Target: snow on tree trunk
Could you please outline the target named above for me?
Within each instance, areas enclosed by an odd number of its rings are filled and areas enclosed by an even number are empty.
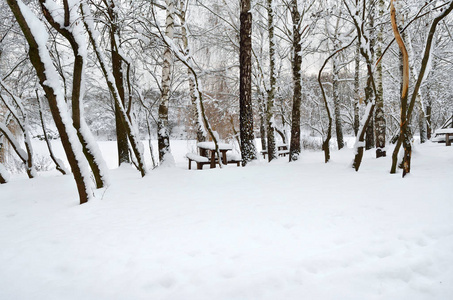
[[[108,169],[97,144],[93,137],[91,132],[84,119],[83,108],[83,103],[85,88],[85,72],[87,51],[88,47],[85,40],[85,36],[82,24],[77,21],[80,17],[78,13],[79,1],[73,1],[70,3],[66,0],[63,1],[63,8],[51,1],[40,0],[42,10],[44,15],[51,26],[67,39],[71,46],[74,56],[74,60],[72,84],[72,110],[73,124],[83,149],[83,152],[88,162],[93,173],[97,188],[101,188],[109,184],[108,173]],[[63,19],[60,18],[63,14]]]
[[[356,7],[352,8],[345,2],[344,3],[352,19],[357,35],[360,55],[365,59],[367,71],[367,84],[365,88],[365,97],[367,105],[357,135],[355,146],[355,155],[352,166],[358,172],[362,161],[364,149],[366,145],[365,140],[365,136],[366,130],[372,120],[375,104],[376,89],[373,72],[372,59],[373,55],[370,49],[370,38],[367,33],[363,31],[364,27],[362,26],[365,21],[361,18],[365,15],[366,5],[366,1],[356,1]]]
[[[170,92],[172,57],[172,53],[170,48],[166,46],[163,56],[162,79],[162,90],[161,99],[158,110],[158,120],[157,124],[158,132],[158,139],[159,159],[161,165],[174,165],[174,160],[171,153],[168,120],[168,112]],[[167,39],[172,40],[174,35],[174,0],[166,0],[166,24],[165,35]]]
[[[125,100],[124,75],[123,72],[123,61],[119,50],[120,44],[119,46],[120,29],[118,23],[119,22],[117,8],[115,1],[110,0],[106,2],[108,6],[107,7],[108,19],[110,30],[110,45],[113,77],[115,78],[115,82],[123,107],[126,107]],[[121,117],[121,110],[116,102],[114,106],[115,118],[115,122],[117,142],[118,162],[118,166],[123,163],[130,164],[129,151],[129,147],[127,131]]]
[[[300,110],[302,93],[301,88],[301,64],[302,64],[300,23],[301,19],[297,4],[297,0],[291,0],[291,14],[293,26],[293,40],[292,45],[293,51],[292,74],[294,86],[293,98],[292,115],[291,133],[290,146],[289,161],[294,161],[298,160],[301,150],[300,138],[301,134],[300,129],[300,121],[301,115]]]
[[[253,124],[253,118],[251,86],[252,82],[251,77],[251,56],[252,42],[251,38],[252,28],[252,15],[250,11],[251,7],[250,0],[241,0],[240,23],[240,129],[241,145],[242,165],[244,166],[253,160],[257,159],[256,149],[254,141]]]
[[[126,128],[130,144],[137,161],[137,167],[143,177],[147,172],[143,154],[143,144],[139,141],[138,136],[123,106],[115,83],[115,79],[111,71],[108,69],[105,56],[101,49],[97,39],[99,34],[95,29],[90,10],[86,2],[81,2],[82,19],[100,66],[107,83],[107,85],[112,96],[121,113],[121,119]]]
[[[400,134],[398,141],[393,153],[392,162],[391,173],[396,173],[398,154],[402,143],[404,146],[403,169],[403,177],[410,172],[411,156],[411,150],[409,131],[407,128],[410,121],[413,109],[415,105],[417,95],[420,89],[421,85],[425,78],[425,73],[430,66],[431,54],[431,49],[436,28],[440,21],[450,14],[453,9],[453,1],[450,1],[442,11],[436,16],[432,22],[428,33],[423,56],[422,58],[420,70],[417,78],[407,110],[404,121],[401,125],[401,132],[404,134]],[[391,6],[393,28],[395,35],[400,34],[396,25],[395,9],[393,6],[393,0],[391,1],[392,7]]]
[[[190,96],[194,118],[194,121],[196,130],[197,142],[202,142],[206,141],[207,136],[206,130],[204,130],[201,118],[199,117],[200,113],[198,108],[196,91],[194,77],[193,79],[191,68],[190,70],[189,66],[187,70],[189,78],[189,88]],[[189,56],[191,51],[189,45],[188,33],[186,21],[186,11],[185,2],[181,0],[180,4],[179,15],[181,22],[181,31],[184,50],[184,55]]]
[[[71,167],[77,187],[81,204],[87,202],[91,197],[91,184],[89,168],[84,156],[83,151],[74,128],[70,117],[67,112],[68,110],[59,80],[59,76],[53,64],[48,50],[46,44],[48,37],[45,26],[23,2],[19,0],[8,0],[7,2],[20,26],[25,36],[30,47],[29,52],[30,59],[37,73],[40,83],[44,90],[57,128],[69,163]]]

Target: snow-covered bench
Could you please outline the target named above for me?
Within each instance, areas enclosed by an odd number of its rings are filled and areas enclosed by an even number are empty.
[[[196,162],[197,166],[198,167],[196,168],[201,170],[205,164],[209,164],[211,163],[209,159],[209,158],[193,153],[187,153],[186,156],[187,157],[189,161],[188,166],[189,170],[191,169],[191,165],[192,161]]]
[[[443,139],[439,138],[440,136],[445,135],[445,138],[446,146],[451,146],[451,139],[453,139],[453,128],[442,128],[444,129],[439,129],[435,131],[435,137],[431,140],[436,141],[443,141]]]
[[[227,153],[226,156],[227,160],[227,164],[237,164],[238,168],[239,167],[241,162],[242,162],[242,159],[240,155],[233,153]]]
[[[285,156],[290,153],[289,152],[288,145],[286,144],[278,144],[277,147],[277,155],[281,156]],[[264,160],[265,159],[268,152],[267,150],[261,150],[260,152],[263,156]]]
[[[279,156],[287,156],[285,155],[289,154],[289,150],[287,149],[283,150],[278,150],[277,152]]]

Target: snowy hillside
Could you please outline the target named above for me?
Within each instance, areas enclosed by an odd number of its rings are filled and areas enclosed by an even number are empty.
[[[108,189],[96,191],[96,199],[84,205],[78,205],[78,198],[73,178],[50,172],[32,180],[12,175],[11,182],[0,186],[0,299],[86,300],[155,299],[181,300],[280,299],[416,300],[420,299],[439,300],[452,299],[453,291],[453,198],[451,189],[453,176],[453,147],[431,143],[416,146],[413,155],[412,173],[405,178],[389,174],[390,157],[377,160],[371,152],[365,153],[363,165],[358,174],[349,167],[353,156],[351,148],[333,152],[331,164],[323,164],[323,154],[319,152],[303,152],[300,161],[289,164],[285,158],[269,164],[262,160],[243,169],[230,165],[224,169],[187,170],[187,163],[183,157],[191,145],[182,141],[171,144],[178,164],[175,168],[156,169],[143,178],[132,166],[111,170],[112,185]],[[116,161],[114,144],[105,142],[100,146],[110,168]]]

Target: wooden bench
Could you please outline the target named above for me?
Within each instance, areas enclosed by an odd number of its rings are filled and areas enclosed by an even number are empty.
[[[279,156],[283,156],[284,158],[288,153],[289,155],[289,150],[287,149],[283,150],[278,150],[277,152]]]
[[[442,128],[444,129],[439,129],[435,131],[435,133],[436,137],[441,135],[445,135],[445,138],[446,146],[451,146],[451,141],[453,138],[453,128]],[[444,140],[439,139],[439,142]],[[434,139],[433,140],[434,142]]]
[[[277,147],[277,155],[285,157],[289,152],[288,145],[286,144],[278,144]],[[267,150],[261,150],[260,152],[263,156],[264,160],[265,159],[268,152]]]
[[[188,159],[189,160],[188,165],[189,170],[191,169],[191,165],[192,161],[196,162],[197,166],[197,169],[201,170],[203,167],[203,165],[210,164],[211,162],[209,158],[193,153],[187,153],[186,156]]]

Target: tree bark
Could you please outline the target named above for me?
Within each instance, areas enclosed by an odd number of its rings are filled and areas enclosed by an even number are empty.
[[[250,11],[251,7],[250,0],[241,0],[240,23],[240,129],[241,145],[242,165],[245,166],[250,162],[257,159],[256,150],[254,141],[253,124],[253,114],[251,88],[251,64],[252,54],[251,56],[252,42],[251,36],[252,30],[252,15]]]
[[[158,140],[159,158],[160,164],[163,164],[166,160],[171,161],[170,136],[168,124],[168,112],[170,93],[171,74],[172,56],[171,48],[166,47],[163,54],[164,58],[162,70],[162,90],[161,99],[158,110],[158,120],[157,124],[158,132]],[[166,0],[166,27],[165,34],[166,38],[172,40],[174,33],[174,0]]]
[[[109,17],[110,37],[110,44],[112,67],[112,71],[115,82],[123,107],[126,108],[124,81],[124,79],[122,58],[119,52],[119,45],[117,45],[117,40],[119,40],[120,33],[120,29],[118,25],[118,12],[117,14],[114,1],[107,1],[107,12]],[[127,135],[127,131],[122,121],[120,108],[116,102],[114,102],[115,114],[115,121],[117,141],[118,165],[123,163],[130,164],[128,136]]]
[[[333,76],[332,84],[333,96],[334,109],[335,119],[335,128],[337,140],[337,145],[339,150],[344,147],[344,140],[343,136],[342,123],[340,106],[339,83],[339,79],[338,60],[336,56],[333,59],[333,72],[332,70]],[[338,45],[335,48],[337,49]]]
[[[383,80],[382,63],[383,62],[379,61],[376,67],[376,82],[377,86],[376,99],[375,117],[374,121],[375,125],[375,131],[376,157],[378,158],[386,156],[386,151],[384,150],[386,145],[386,123],[384,111],[383,86]],[[384,34],[384,28],[381,24],[378,29],[377,40],[377,46],[376,57],[380,58],[382,55],[382,50]],[[379,0],[378,4],[379,6],[379,19],[383,19],[384,14],[385,10],[385,4],[384,0]]]
[[[81,4],[82,18],[87,32],[100,66],[110,92],[119,108],[120,109],[122,122],[126,127],[128,138],[137,161],[137,166],[143,178],[147,173],[146,166],[143,155],[143,146],[139,140],[137,135],[134,131],[134,129],[127,113],[123,106],[111,71],[107,68],[105,56],[101,50],[99,45],[95,37],[95,33],[96,31],[91,22],[92,20],[91,12],[87,4],[82,2]]]
[[[267,0],[268,23],[269,45],[269,78],[269,88],[267,92],[266,118],[267,138],[267,142],[268,160],[269,162],[277,158],[277,149],[275,140],[274,109],[274,100],[276,80],[275,67],[275,59],[274,22],[273,0]]]
[[[359,107],[360,101],[360,44],[358,41],[357,44],[355,54],[355,63],[354,84],[354,102],[353,100],[354,111],[353,128],[355,136],[357,137],[360,125]]]
[[[405,151],[403,159],[403,177],[410,172],[410,166],[411,146],[408,127],[408,121],[407,114],[409,79],[409,58],[407,49],[399,31],[396,19],[396,10],[392,0],[391,5],[390,11],[393,31],[402,56],[403,68],[403,72],[402,76],[403,81],[401,93],[401,108],[400,139],[403,142]],[[398,158],[398,147],[396,147],[392,157],[392,159],[395,166]]]
[[[301,80],[301,65],[302,61],[301,50],[301,41],[300,24],[301,18],[298,9],[297,0],[291,0],[291,14],[293,26],[293,42],[292,40],[293,53],[292,72],[294,87],[293,100],[292,113],[291,136],[290,146],[289,161],[294,161],[298,160],[301,151],[300,134],[301,136],[300,123],[301,114],[300,110],[302,93]]]
[[[453,1],[451,1],[438,16],[434,18],[429,30],[421,65],[420,71],[412,93],[411,99],[405,115],[406,117],[403,126],[407,127],[410,121],[412,112],[416,101],[416,96],[419,91],[427,68],[434,36],[438,23],[448,15],[450,14],[453,9]],[[405,136],[400,134],[398,141],[393,154],[391,173],[395,173],[397,164],[397,156],[402,143],[405,147],[405,151],[403,163],[403,178],[410,170],[411,150],[410,143],[408,135]],[[395,34],[399,33],[395,23],[394,30]],[[402,130],[408,132],[404,127]],[[393,14],[395,9],[393,6]],[[409,147],[406,147],[409,142]],[[391,4],[393,4],[393,0],[392,0]],[[394,16],[392,20],[395,18]]]
[[[73,126],[77,131],[77,135],[83,148],[83,152],[89,164],[94,176],[97,188],[102,188],[108,184],[107,173],[108,172],[102,157],[97,157],[94,153],[99,152],[96,145],[92,142],[90,142],[91,138],[86,135],[90,134],[83,118],[83,100],[82,89],[84,73],[85,71],[86,59],[80,52],[80,48],[87,45],[80,45],[77,41],[77,39],[72,31],[68,29],[72,26],[77,26],[70,23],[75,21],[71,20],[71,9],[67,0],[63,0],[64,12],[64,24],[57,23],[52,15],[52,14],[47,8],[44,0],[40,0],[41,8],[46,19],[52,27],[67,39],[70,44],[73,51],[74,57],[72,88],[72,93],[71,97],[72,107]],[[105,166],[102,169],[101,165]]]
[[[49,103],[50,109],[60,136],[67,158],[72,170],[79,194],[80,204],[87,202],[90,197],[89,191],[90,187],[90,183],[89,174],[85,173],[83,163],[78,160],[76,146],[72,143],[76,142],[69,137],[77,137],[75,130],[63,116],[66,112],[61,110],[64,102],[61,91],[57,91],[53,83],[48,81],[49,77],[49,73],[56,73],[56,70],[52,70],[53,66],[49,65],[46,60],[40,56],[45,54],[50,60],[50,56],[45,45],[38,43],[30,28],[30,26],[24,16],[22,9],[29,9],[19,0],[6,0],[20,26],[29,45],[29,52],[30,60],[36,71],[41,85],[44,90]]]
[[[202,142],[206,141],[206,132],[207,131],[203,130],[202,120],[199,119],[200,114],[197,103],[197,98],[195,85],[195,81],[192,74],[192,72],[189,67],[187,71],[188,72],[189,90],[193,113],[193,117],[196,130],[197,142]],[[186,11],[185,2],[181,0],[180,4],[179,17],[181,21],[181,31],[184,50],[184,55],[189,55],[190,53],[188,35],[186,21]]]

